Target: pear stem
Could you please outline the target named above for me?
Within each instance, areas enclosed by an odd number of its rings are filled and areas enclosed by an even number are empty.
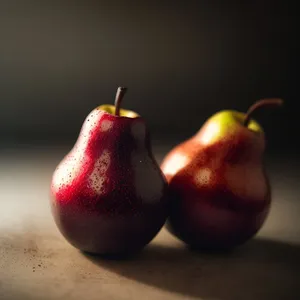
[[[118,116],[120,115],[120,109],[122,100],[127,90],[127,88],[125,87],[119,87],[117,90],[116,96],[115,99],[115,115]]]
[[[249,123],[254,112],[258,109],[262,107],[273,106],[280,106],[283,104],[283,100],[279,98],[271,98],[269,99],[263,99],[256,102],[252,105],[250,107],[246,113],[246,115],[244,121],[244,126],[247,127]]]

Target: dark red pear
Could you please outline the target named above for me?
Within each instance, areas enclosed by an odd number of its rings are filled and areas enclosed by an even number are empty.
[[[85,120],[75,145],[59,164],[53,174],[51,185],[51,206],[54,219],[60,231],[67,241],[80,250],[97,254],[130,254],[139,251],[153,239],[165,223],[168,213],[167,182],[156,161],[152,152],[150,134],[143,119],[136,112],[120,109],[120,102],[126,90],[125,88],[118,88],[115,105],[103,105],[93,110]]]
[[[228,250],[244,243],[256,234],[264,223],[269,213],[271,201],[271,188],[264,163],[265,149],[265,135],[261,126],[252,118],[253,114],[259,107],[271,105],[279,105],[283,102],[279,99],[264,99],[252,105],[246,114],[230,110],[221,111],[209,118],[195,135],[178,145],[168,153],[162,162],[161,167],[169,183],[170,197],[170,215],[166,227],[177,237],[194,248],[205,250]]]

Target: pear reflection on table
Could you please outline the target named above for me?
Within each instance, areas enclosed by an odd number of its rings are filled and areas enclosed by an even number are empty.
[[[103,105],[93,110],[86,118],[74,147],[59,164],[52,177],[51,190],[51,202],[52,212],[56,223],[63,236],[74,246],[83,251],[98,254],[126,254],[139,251],[154,238],[164,224],[168,215],[167,182],[152,153],[150,135],[143,120],[136,112],[120,109],[120,104],[126,90],[125,88],[119,88],[116,96],[115,105]]]
[[[254,112],[263,107],[282,105],[282,99],[263,99],[253,104],[246,113],[230,110],[225,110],[218,112],[207,120],[202,127],[194,136],[178,145],[169,152],[162,161],[161,167],[168,181],[171,198],[171,212],[166,227],[177,237],[196,249],[209,250],[219,250],[230,249],[245,242],[255,235],[264,223],[269,213],[271,201],[271,188],[264,164],[265,142],[265,134],[259,123],[252,118]]]

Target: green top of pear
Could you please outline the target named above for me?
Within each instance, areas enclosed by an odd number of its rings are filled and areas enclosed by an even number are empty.
[[[136,118],[141,116],[135,112],[130,110],[126,110],[121,108],[119,111],[119,115],[117,116],[131,118]],[[113,115],[115,115],[116,109],[116,105],[104,104],[96,108],[99,110],[101,110]]]
[[[258,122],[252,119],[249,120],[249,121],[246,127],[244,123],[247,114],[232,110],[224,110],[219,112],[218,112],[209,118],[206,122],[204,127],[200,131],[201,141],[205,144],[210,144],[227,136],[235,134],[242,130],[246,130],[255,134],[263,134],[264,132],[262,128]]]
[[[252,131],[256,133],[263,133],[263,130],[261,126],[258,122],[253,119],[250,119],[248,124],[246,127],[244,124],[245,119],[247,114],[233,110],[224,110],[217,113],[210,118],[210,121],[216,122],[220,124],[221,130],[226,130],[226,127],[230,127],[232,128],[237,126],[241,126]]]
[[[115,99],[115,105],[105,104],[98,107],[97,108],[98,110],[105,111],[105,112],[115,116],[118,117],[133,118],[137,118],[141,116],[135,112],[130,110],[126,110],[121,108],[121,102],[127,90],[127,88],[125,87],[119,87],[117,90],[116,96]]]
[[[234,138],[239,137],[243,140],[251,140],[250,144],[247,141],[247,147],[252,143],[254,146],[256,152],[261,152],[264,148],[264,131],[260,124],[252,118],[254,112],[263,107],[272,106],[280,106],[283,104],[283,100],[279,98],[267,98],[255,102],[255,103],[250,106],[246,113],[239,112],[234,110],[223,110],[218,112],[209,118],[194,137],[199,142],[203,145],[211,145],[219,141],[239,141]],[[256,150],[260,149],[260,151]]]

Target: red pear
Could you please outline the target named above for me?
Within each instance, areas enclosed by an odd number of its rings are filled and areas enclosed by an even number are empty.
[[[54,219],[60,231],[67,241],[80,250],[97,254],[130,254],[140,250],[151,241],[163,226],[168,215],[167,182],[152,153],[150,135],[143,119],[136,112],[120,109],[120,102],[126,90],[125,88],[119,88],[117,93],[115,106],[109,105],[103,105],[93,110],[85,120],[75,145],[59,164],[53,174],[51,185],[51,206]]]
[[[166,227],[177,237],[194,248],[209,250],[218,250],[229,249],[242,244],[255,235],[264,223],[269,213],[271,200],[271,188],[264,164],[265,142],[265,135],[262,128],[252,117],[253,112],[260,107],[270,105],[278,105],[283,102],[279,99],[265,99],[253,104],[246,114],[230,110],[220,111],[208,119],[203,126],[194,136],[178,145],[168,153],[162,162],[161,167],[168,181],[171,198],[171,211]]]

